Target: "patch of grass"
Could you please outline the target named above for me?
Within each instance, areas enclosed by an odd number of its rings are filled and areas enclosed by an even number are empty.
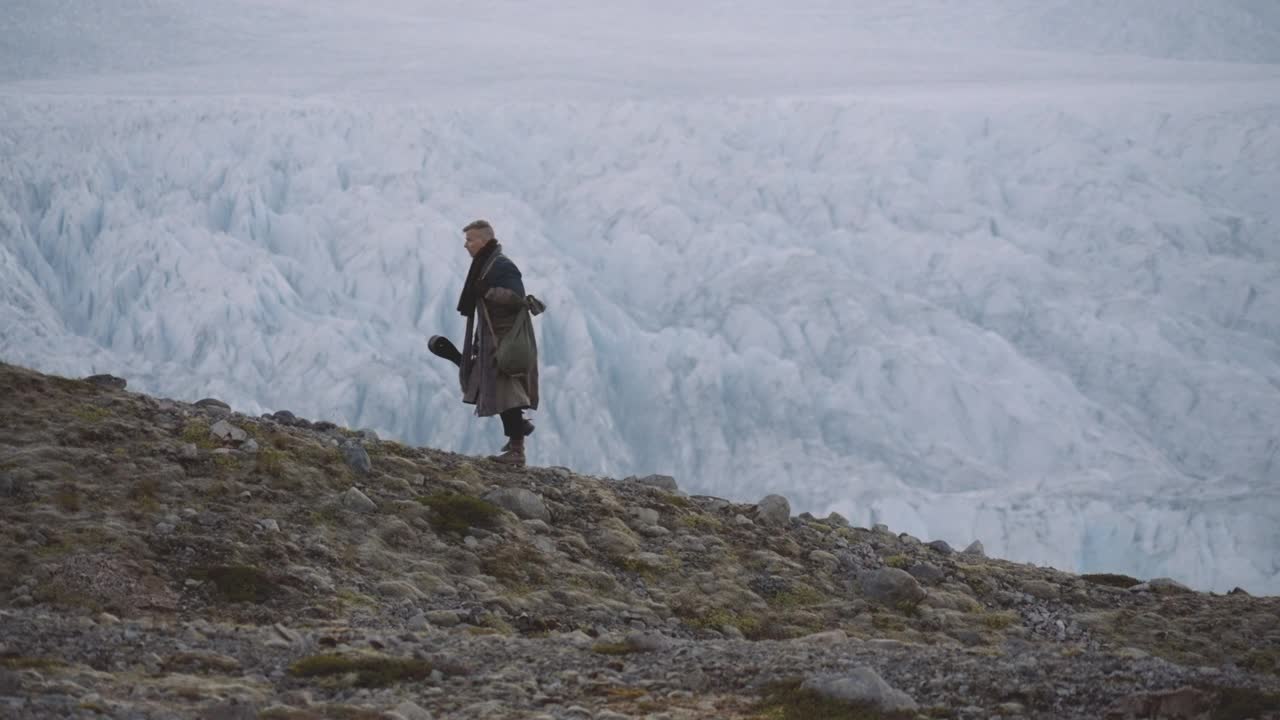
[[[1241,667],[1256,673],[1280,674],[1280,650],[1273,648],[1259,649],[1250,651],[1239,663]]]
[[[418,451],[395,441],[382,441],[380,444],[380,449],[387,454],[408,459],[415,459],[418,455]]]
[[[508,586],[524,586],[530,583],[541,584],[547,579],[540,554],[524,544],[508,543],[498,547],[494,553],[481,561],[481,568],[483,572],[496,578]]]
[[[370,596],[348,588],[340,588],[335,593],[335,597],[344,602],[367,607],[373,607],[377,605],[376,600]]]
[[[641,688],[616,686],[612,687],[604,688],[603,695],[608,699],[620,701],[635,700],[650,693],[646,690]]]
[[[240,464],[238,459],[234,455],[228,454],[215,454],[212,457],[212,462],[222,470],[230,472],[238,469]]]
[[[624,643],[597,643],[592,647],[592,651],[598,654],[615,656],[631,654],[638,651]]]
[[[91,423],[96,423],[105,419],[111,415],[110,411],[104,408],[90,405],[80,405],[72,410],[72,414],[78,419],[84,422]]]
[[[322,654],[301,659],[290,666],[289,672],[293,677],[318,678],[355,674],[355,685],[362,687],[385,687],[405,681],[423,680],[429,678],[433,668],[429,662],[422,660],[371,655],[355,656],[346,656],[335,654]]]
[[[214,449],[220,445],[211,434],[209,425],[202,421],[190,421],[184,428],[180,436],[184,442],[195,444],[199,449],[210,450]]]
[[[12,670],[33,669],[37,670],[52,669],[66,665],[63,661],[51,658],[39,657],[29,657],[17,655],[5,655],[0,657],[0,668]]]
[[[283,476],[286,454],[273,446],[261,446],[255,458],[255,468],[258,472],[277,479]]]
[[[264,603],[276,593],[277,586],[265,573],[255,567],[242,565],[210,566],[196,573],[197,578],[210,582],[223,599],[233,602],[247,602]]]
[[[429,522],[438,531],[463,535],[472,527],[491,529],[497,526],[501,510],[496,506],[482,499],[464,494],[443,492],[419,497],[417,501],[434,510]]]
[[[706,532],[717,532],[723,529],[724,525],[719,519],[707,514],[697,513],[683,516],[680,519],[681,524],[693,530],[698,530]]]
[[[128,498],[134,503],[136,509],[146,512],[154,512],[160,508],[159,497],[163,489],[162,483],[156,477],[144,477],[135,481],[126,493]]]
[[[911,565],[912,561],[908,556],[898,554],[888,557],[884,559],[885,566],[905,570]]]
[[[825,596],[817,590],[808,586],[798,585],[766,598],[766,602],[772,607],[780,609],[803,607],[818,604],[826,600]]]
[[[58,488],[52,497],[53,502],[61,511],[69,513],[78,513],[81,509],[81,497],[79,492],[75,485],[69,484],[64,484]]]
[[[981,618],[981,623],[988,628],[995,630],[1002,630],[1011,626],[1019,622],[1020,618],[1015,612],[1004,612],[990,613],[984,614]]]
[[[886,712],[870,704],[853,703],[827,698],[813,691],[802,689],[801,679],[792,679],[771,684],[765,688],[762,699],[753,710],[760,720],[910,720],[915,714],[907,712]]]
[[[332,526],[338,523],[342,518],[342,508],[336,503],[330,503],[322,506],[308,513],[308,518],[312,525]]]
[[[718,630],[725,626],[733,626],[749,638],[761,636],[762,628],[762,623],[759,617],[745,610],[741,611],[727,608],[712,608],[700,614],[687,615],[684,619],[687,625],[699,629]]]
[[[1103,585],[1121,588],[1128,588],[1142,583],[1142,581],[1126,575],[1120,574],[1103,573],[1099,574],[1088,574],[1080,575],[1081,579],[1092,584]]]
[[[1264,713],[1273,712],[1280,707],[1280,694],[1268,693],[1250,688],[1222,687],[1209,687],[1204,689],[1217,692],[1219,700],[1216,708],[1212,711],[1211,720],[1245,720],[1249,718],[1267,717]]]
[[[670,506],[685,509],[693,508],[693,503],[686,497],[666,492],[659,492],[654,494],[656,500]]]

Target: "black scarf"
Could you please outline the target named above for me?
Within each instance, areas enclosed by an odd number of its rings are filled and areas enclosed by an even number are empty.
[[[501,252],[501,247],[496,238],[488,242],[474,257],[458,302],[457,309],[460,314],[469,318],[475,311],[477,301],[482,295],[480,276],[485,265],[494,254]]]

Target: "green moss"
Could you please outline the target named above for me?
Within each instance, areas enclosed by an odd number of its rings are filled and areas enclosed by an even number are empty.
[[[766,687],[761,700],[754,709],[762,719],[773,720],[910,720],[914,714],[905,712],[887,712],[869,704],[851,703],[824,697],[813,691],[801,689],[802,680],[795,679],[771,684]]]
[[[427,679],[432,671],[431,663],[422,660],[369,655],[346,656],[335,654],[322,654],[301,659],[290,666],[289,673],[295,677],[318,678],[355,674],[355,685],[362,687],[384,687],[401,682]]]
[[[345,603],[368,607],[373,607],[377,605],[377,601],[372,597],[366,594],[346,588],[341,588],[334,593],[337,598]]]
[[[496,506],[482,499],[467,495],[446,492],[419,497],[418,501],[434,510],[429,522],[437,531],[464,534],[473,527],[492,529],[497,526],[501,510]]]
[[[804,607],[818,604],[826,600],[825,596],[817,590],[808,586],[799,585],[767,597],[766,601],[771,607],[782,609]]]
[[[212,450],[220,445],[212,435],[209,426],[202,421],[191,421],[184,428],[180,436],[184,442],[195,444],[199,448],[207,450]]]
[[[91,423],[97,423],[109,417],[110,413],[107,409],[90,405],[82,405],[72,409],[72,414],[78,419],[84,422]]]
[[[264,603],[277,592],[277,585],[264,573],[255,567],[240,565],[208,567],[196,573],[196,577],[210,582],[223,599],[233,602],[245,602]]]
[[[884,564],[889,567],[905,570],[911,565],[911,558],[901,554],[888,557],[884,559]]]
[[[698,513],[680,517],[680,523],[691,529],[707,532],[717,532],[723,529],[724,525],[718,518],[705,514]]]
[[[756,615],[745,610],[739,610],[727,608],[713,608],[699,613],[685,615],[685,623],[691,627],[700,629],[717,630],[725,626],[733,626],[749,638],[760,637],[763,625],[761,619]]]
[[[379,449],[386,454],[408,459],[413,459],[419,456],[418,451],[395,441],[381,441]]]
[[[1126,575],[1118,574],[1103,573],[1101,574],[1090,574],[1080,575],[1081,579],[1092,584],[1103,585],[1122,588],[1128,588],[1142,583],[1142,581]]]
[[[281,478],[284,472],[286,457],[285,453],[272,446],[264,446],[259,449],[255,459],[255,470],[272,478]]]
[[[693,508],[693,503],[686,497],[665,492],[655,493],[655,499],[669,506],[685,509]]]
[[[36,670],[57,668],[66,665],[60,660],[41,657],[30,657],[15,655],[4,655],[0,657],[0,667],[11,670],[36,669]]]

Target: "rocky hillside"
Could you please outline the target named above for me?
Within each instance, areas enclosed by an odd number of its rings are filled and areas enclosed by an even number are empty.
[[[1167,580],[1077,575],[984,557],[979,544],[961,552],[881,528],[852,528],[842,517],[793,517],[784,498],[771,496],[754,505],[683,493],[671,477],[598,479],[560,468],[507,469],[484,460],[380,440],[374,434],[296,418],[287,412],[249,418],[212,399],[190,404],[130,393],[117,378],[64,379],[0,364],[0,716],[20,718],[486,718],[659,719],[972,718],[1280,718],[1280,598],[1196,593]]]

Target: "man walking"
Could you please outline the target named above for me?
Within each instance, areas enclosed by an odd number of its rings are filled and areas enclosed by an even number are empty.
[[[508,441],[497,455],[489,458],[500,463],[520,467],[525,465],[525,439],[534,426],[523,418],[523,409],[538,409],[538,376],[536,350],[532,332],[512,333],[519,322],[529,322],[520,315],[529,312],[521,274],[516,265],[504,255],[491,225],[486,220],[477,220],[464,227],[464,246],[473,259],[456,309],[467,319],[460,366],[460,379],[465,403],[474,404],[476,415],[483,417],[499,415]],[[526,343],[524,367],[499,370],[498,349],[510,333],[512,342]]]

